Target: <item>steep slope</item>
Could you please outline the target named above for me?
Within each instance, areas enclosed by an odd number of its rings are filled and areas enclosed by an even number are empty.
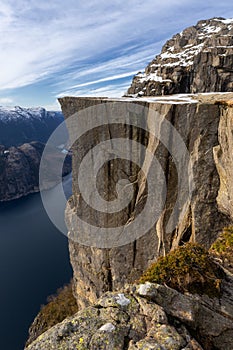
[[[23,108],[18,106],[13,108],[0,107],[0,144],[6,147],[16,146],[33,141],[46,142],[51,134],[60,123],[64,120],[63,116],[61,112],[51,112],[47,111],[43,108]]]
[[[197,25],[188,28],[180,33],[175,35],[165,43],[160,54],[147,66],[144,73],[139,72],[134,78],[127,94],[139,96],[151,96],[172,94],[179,93],[219,92],[225,92],[232,91],[233,87],[233,19],[215,18],[211,19],[198,21]]]

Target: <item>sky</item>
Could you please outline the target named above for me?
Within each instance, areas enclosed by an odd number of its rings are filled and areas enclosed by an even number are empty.
[[[195,25],[198,20],[218,17],[233,18],[232,0],[162,0],[117,0],[113,1],[101,0],[80,1],[76,0],[0,0],[0,105],[7,106],[19,105],[25,107],[41,106],[51,110],[59,110],[59,105],[56,98],[63,96],[98,96],[121,97],[130,85],[133,76],[139,71],[143,71],[146,66],[160,51],[165,41],[188,26]]]

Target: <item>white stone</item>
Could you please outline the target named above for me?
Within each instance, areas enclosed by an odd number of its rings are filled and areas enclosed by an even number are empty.
[[[115,330],[115,326],[111,323],[107,323],[105,324],[99,329],[100,331],[111,332]]]
[[[120,293],[116,298],[116,302],[120,305],[123,306],[127,306],[130,302],[130,300],[124,296],[125,295]]]
[[[148,293],[151,287],[151,283],[149,282],[144,283],[146,284],[140,284],[138,291],[139,295],[141,295],[146,296]]]

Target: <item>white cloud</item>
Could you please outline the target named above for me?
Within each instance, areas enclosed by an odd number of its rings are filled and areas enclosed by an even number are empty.
[[[137,73],[137,71],[133,71],[133,72],[126,73],[112,76],[110,76],[96,80],[87,82],[85,83],[75,85],[70,87],[71,90],[76,89],[82,87],[93,85],[104,82],[116,80],[123,78],[130,77],[135,74]],[[64,95],[65,93],[66,92],[62,93]],[[60,95],[59,93],[58,98]]]
[[[126,93],[128,88],[130,84],[130,80],[127,81],[127,82],[114,85],[115,84],[106,84],[105,86],[101,87],[97,87],[91,88],[88,90],[78,89],[70,91],[66,91],[58,97],[70,96],[77,97],[82,97],[86,96],[93,97],[99,97],[97,96],[104,97],[112,97],[116,98],[117,97],[121,97]]]
[[[6,98],[0,98],[0,106],[2,104],[3,105],[12,104],[13,102],[14,101],[10,98],[4,97]]]
[[[42,79],[66,67],[75,60],[81,62],[101,55],[110,50],[130,43],[133,39],[140,38],[143,29],[144,34],[153,27],[158,28],[156,21],[159,17],[159,11],[164,11],[169,5],[181,3],[177,0],[171,0],[167,3],[149,0],[147,2],[135,1],[131,4],[122,0],[109,4],[104,0],[86,2],[70,0],[65,2],[60,0],[51,3],[46,0],[37,1],[33,0],[2,0],[1,5],[1,22],[0,26],[1,36],[0,47],[1,53],[0,60],[1,70],[0,89],[12,88],[26,85]],[[152,23],[151,10],[155,12],[155,22]]]
[[[56,101],[58,100],[54,101],[54,103],[45,105],[42,106],[48,111],[57,111],[61,110],[61,107],[58,101]]]

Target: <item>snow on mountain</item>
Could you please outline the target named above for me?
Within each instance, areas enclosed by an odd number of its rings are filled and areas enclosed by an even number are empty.
[[[19,106],[13,107],[6,107],[0,106],[0,145],[4,145],[5,147],[16,146],[33,141],[46,142],[52,133],[64,120],[62,112],[54,112],[46,111],[46,109],[40,107],[36,108],[23,108]],[[67,132],[64,128],[64,133],[62,132],[60,133],[58,142],[65,143],[67,139]],[[62,134],[65,134],[64,138]]]
[[[232,72],[233,52],[233,19],[215,18],[212,19],[199,21],[197,25],[187,28],[180,33],[175,35],[165,43],[160,54],[146,67],[145,72],[139,72],[134,78],[131,86],[128,91],[128,95],[139,96],[153,96],[166,94],[181,93],[212,92],[216,91],[221,92],[233,91],[233,76]]]
[[[14,120],[16,121],[20,119],[31,119],[29,118],[38,119],[42,119],[47,117],[50,118],[61,118],[63,113],[59,112],[49,112],[45,109],[41,107],[33,108],[24,108],[19,106],[11,107],[6,107],[0,106],[0,118],[2,121],[9,122],[9,120]]]

